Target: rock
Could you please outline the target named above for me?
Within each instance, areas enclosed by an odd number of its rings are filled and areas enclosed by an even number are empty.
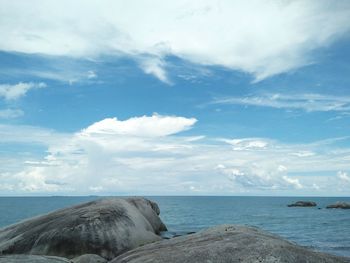
[[[110,263],[143,263],[147,262],[158,263],[210,263],[230,263],[228,262],[255,263],[261,262],[268,263],[327,263],[341,263],[350,262],[350,259],[335,256],[313,251],[299,246],[293,243],[286,241],[279,237],[263,231],[256,228],[230,225],[222,225],[190,235],[183,236],[157,242],[140,247],[125,253],[110,261]]]
[[[180,231],[174,232],[168,231],[164,231],[160,233],[160,236],[164,239],[170,239],[176,237],[182,236],[185,235],[193,234],[196,232]]]
[[[2,255],[4,256],[0,256],[0,263],[71,263],[71,261],[67,259],[58,257],[43,256],[33,255]]]
[[[47,255],[59,256],[69,258],[73,258],[85,254],[96,254],[106,259],[111,259],[126,251],[148,243],[162,239],[157,234],[167,229],[158,216],[159,212],[159,208],[155,203],[143,198],[109,198],[94,201],[55,211],[45,215],[37,217],[0,229],[0,254],[24,254]]]
[[[346,209],[350,209],[350,203],[346,202],[337,202],[337,203],[330,205],[329,205],[325,208],[335,208]]]
[[[107,263],[107,260],[98,255],[94,254],[85,254],[73,259],[72,262],[75,263]]]
[[[314,202],[310,201],[298,201],[292,204],[289,204],[288,207],[313,207],[318,205]]]

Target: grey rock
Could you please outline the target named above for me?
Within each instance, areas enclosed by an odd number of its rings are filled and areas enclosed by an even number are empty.
[[[337,202],[337,203],[330,205],[329,205],[325,208],[335,208],[346,209],[350,209],[350,203],[346,202]]]
[[[318,205],[314,202],[310,201],[298,201],[292,204],[289,204],[288,207],[313,207]]]
[[[107,260],[98,255],[94,254],[85,254],[73,259],[72,262],[75,263],[107,263]]]
[[[211,263],[232,263],[236,262],[247,263],[257,263],[259,262],[270,263],[341,263],[350,262],[350,259],[335,256],[313,251],[299,246],[293,243],[286,241],[279,237],[253,227],[249,227],[230,225],[222,225],[190,235],[183,236],[149,244],[135,249],[125,253],[112,260],[110,263]]]
[[[196,232],[180,231],[174,232],[168,231],[164,231],[160,233],[160,236],[164,239],[170,239],[176,237],[182,236],[185,235],[193,234]]]
[[[55,211],[45,215],[37,217],[0,229],[0,254],[27,254],[61,256],[61,257],[72,258],[85,254],[96,254],[107,259],[111,259],[126,251],[148,243],[162,239],[157,234],[167,229],[159,217],[159,207],[153,202],[143,198],[109,198],[94,201]]]
[[[71,263],[71,261],[67,259],[58,257],[43,256],[33,255],[2,255],[4,256],[0,256],[0,263]]]

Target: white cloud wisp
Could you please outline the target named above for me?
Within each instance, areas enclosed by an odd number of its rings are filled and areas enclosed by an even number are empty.
[[[318,111],[325,112],[329,111],[346,112],[350,112],[350,97],[342,96],[327,95],[317,94],[298,94],[294,95],[288,94],[264,94],[260,95],[241,97],[231,97],[216,99],[212,101],[212,104],[224,104],[239,105],[248,106],[267,107],[281,109],[290,109],[301,110],[309,112],[314,112]]]
[[[90,1],[48,0],[44,2],[38,0],[24,1],[2,0],[0,14],[0,34],[7,37],[0,42],[0,50],[12,52],[38,53],[52,55],[66,55],[76,57],[91,57],[103,54],[121,54],[133,57],[138,61],[145,72],[153,75],[167,83],[171,82],[166,75],[164,59],[173,55],[188,61],[202,65],[216,65],[250,73],[258,80],[295,69],[314,62],[315,58],[311,55],[316,50],[327,46],[347,34],[350,28],[350,5],[348,1],[330,1],[326,0],[314,1],[260,1],[256,0],[242,1],[221,0],[217,1],[191,1],[187,0],[171,1],[154,0],[150,1],[130,1],[94,0]]]
[[[18,109],[2,109],[4,110],[0,110],[0,119],[11,119],[20,117],[24,115],[24,112],[22,110]]]
[[[0,98],[3,97],[4,99],[9,101],[18,99],[21,97],[25,96],[27,92],[33,89],[45,88],[47,84],[40,82],[42,83],[34,83],[30,82],[28,83],[22,82],[18,82],[20,83],[12,85],[10,84],[0,84]]]

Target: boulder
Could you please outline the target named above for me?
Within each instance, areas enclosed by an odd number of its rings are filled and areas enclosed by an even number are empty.
[[[75,263],[107,263],[107,260],[98,255],[94,254],[85,254],[83,255],[82,255],[73,259],[72,262]]]
[[[0,256],[0,263],[71,263],[71,261],[67,259],[58,257],[43,256],[33,255],[2,255],[4,256]]]
[[[314,202],[310,201],[298,201],[292,204],[289,204],[288,207],[313,207],[318,205]]]
[[[61,256],[61,257],[72,258],[85,254],[96,254],[106,259],[111,259],[126,251],[151,242],[161,240],[159,233],[167,229],[159,217],[159,207],[153,202],[143,198],[109,198],[94,201],[55,211],[45,215],[40,216],[0,229],[0,254],[27,254]]]
[[[222,225],[205,230],[194,234],[178,237],[157,242],[140,247],[125,253],[113,259],[110,263],[143,263],[147,262],[158,263],[210,263],[228,263],[232,262],[251,263],[259,262],[270,263],[339,263],[350,262],[350,259],[335,256],[313,251],[284,240],[279,237],[253,227],[238,226],[232,225]]]
[[[350,203],[348,202],[337,202],[337,203],[330,205],[329,205],[325,208],[335,208],[346,209],[350,209]]]

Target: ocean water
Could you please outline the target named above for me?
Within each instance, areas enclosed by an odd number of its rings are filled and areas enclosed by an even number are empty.
[[[187,232],[196,231],[219,224],[235,224],[256,226],[281,236],[300,245],[321,251],[343,256],[350,257],[350,210],[332,209],[325,209],[326,205],[341,201],[350,202],[350,198],[343,198],[315,197],[311,198],[291,197],[147,197],[157,202],[161,210],[161,218],[171,232]],[[0,197],[0,228],[27,218],[71,205],[96,199],[100,197]],[[290,208],[286,205],[299,200],[308,200],[317,202],[318,208],[300,208],[296,207]]]

